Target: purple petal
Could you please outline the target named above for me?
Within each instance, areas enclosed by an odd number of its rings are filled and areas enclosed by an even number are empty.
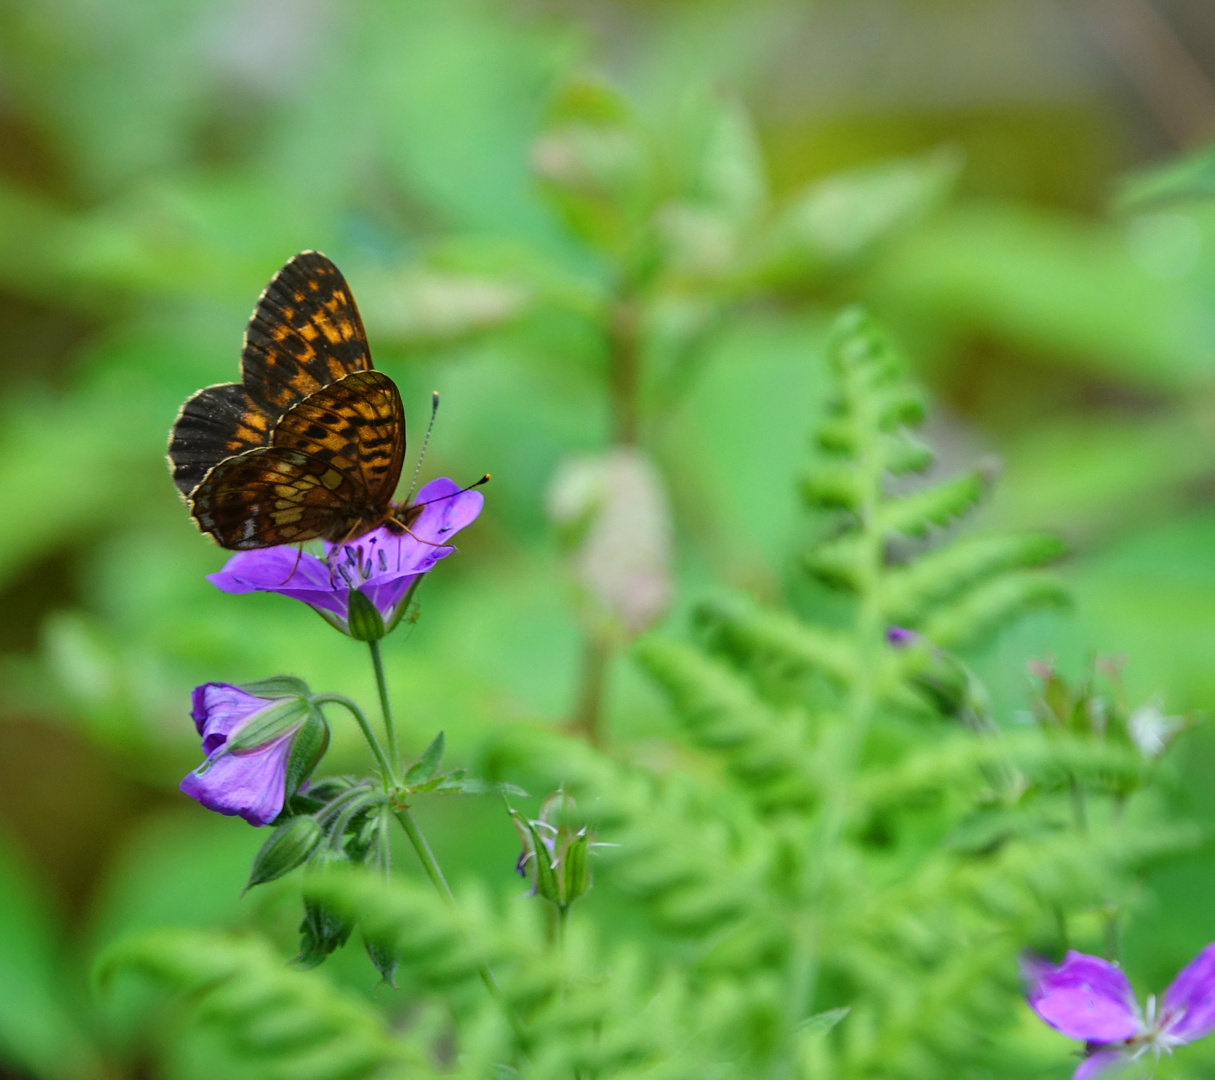
[[[1126,1061],[1127,1057],[1123,1052],[1115,1050],[1101,1050],[1089,1056],[1082,1062],[1073,1075],[1073,1080],[1091,1080],[1099,1074]]]
[[[1028,1000],[1035,1012],[1047,1023],[1069,1037],[1097,1044],[1118,1042],[1132,1037],[1140,1031],[1140,1020],[1132,989],[1124,973],[1116,966],[1100,958],[1069,950],[1062,964],[1055,966],[1039,957],[1027,957],[1022,960],[1023,971],[1029,983]]]
[[[484,497],[478,490],[462,490],[454,481],[444,477],[431,481],[420,490],[414,504],[423,507],[418,519],[410,526],[413,533],[422,540],[434,543],[444,543],[478,517],[483,507]]]
[[[1165,1015],[1164,1027],[1169,1035],[1182,1042],[1190,1042],[1210,1034],[1215,1028],[1215,942],[1203,949],[1178,975],[1165,992],[1162,1011]]]
[[[296,733],[292,733],[249,753],[221,754],[213,758],[209,767],[192,772],[180,783],[180,789],[210,810],[227,815],[239,815],[253,826],[263,826],[274,820],[281,811],[284,803],[286,768]]]
[[[914,631],[902,627],[891,625],[886,628],[885,637],[888,643],[897,648],[907,647],[915,643],[920,639],[920,635]]]
[[[203,742],[203,752],[208,755],[223,746],[232,730],[254,713],[268,706],[270,702],[226,683],[208,683],[194,688],[192,716]]]
[[[344,621],[347,615],[346,593],[349,586],[323,562],[310,554],[289,546],[239,552],[232,556],[221,571],[208,576],[208,580],[226,593],[241,594],[257,591],[269,591],[302,601],[312,606],[332,613]]]

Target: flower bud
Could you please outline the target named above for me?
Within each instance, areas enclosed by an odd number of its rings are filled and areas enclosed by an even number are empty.
[[[302,968],[312,968],[323,962],[331,953],[345,944],[353,928],[352,924],[341,914],[323,902],[306,896],[304,902],[304,917],[299,927],[301,935],[300,952],[294,962]],[[343,852],[330,848],[321,848],[315,853],[308,870],[322,872],[326,867],[349,862]]]
[[[575,829],[569,820],[575,808],[574,800],[562,789],[546,798],[538,819],[534,821],[511,809],[511,815],[522,840],[523,850],[516,867],[517,872],[532,879],[532,894],[538,895],[564,909],[589,891],[593,880],[589,866],[589,850],[596,845],[586,827]]]
[[[299,816],[287,820],[270,835],[254,859],[246,889],[274,880],[285,875],[309,859],[323,839],[323,830],[312,816]]]

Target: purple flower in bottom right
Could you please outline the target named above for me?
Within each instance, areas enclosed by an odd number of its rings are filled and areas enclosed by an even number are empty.
[[[1089,1080],[1111,1068],[1137,1059],[1150,1051],[1158,1057],[1179,1045],[1192,1042],[1215,1031],[1215,942],[1205,947],[1174,979],[1158,1004],[1155,995],[1148,997],[1145,1011],[1140,1010],[1129,982],[1118,966],[1098,957],[1070,951],[1058,966],[1032,953],[1022,957],[1022,970],[1027,982],[1027,1001],[1040,1018],[1066,1036],[1085,1041],[1085,1055],[1072,1080]]]

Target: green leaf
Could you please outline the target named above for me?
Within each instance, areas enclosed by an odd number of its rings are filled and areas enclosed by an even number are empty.
[[[434,738],[417,761],[412,764],[405,774],[405,781],[409,784],[424,784],[434,776],[445,750],[445,734],[441,730]]]

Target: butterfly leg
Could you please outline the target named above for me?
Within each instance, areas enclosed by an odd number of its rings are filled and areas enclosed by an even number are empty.
[[[297,554],[291,570],[285,579],[281,582],[279,587],[284,586],[290,582],[297,570],[302,557],[303,543],[301,542],[297,547]]]

